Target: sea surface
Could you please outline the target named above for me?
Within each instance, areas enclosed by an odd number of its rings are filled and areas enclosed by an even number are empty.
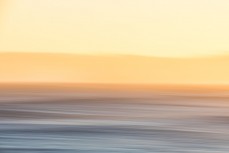
[[[1,90],[0,95],[0,153],[229,153],[229,95],[227,92],[221,93],[200,93],[158,92],[136,93],[109,92],[67,91],[40,91],[36,90],[26,91],[21,90],[7,91]]]

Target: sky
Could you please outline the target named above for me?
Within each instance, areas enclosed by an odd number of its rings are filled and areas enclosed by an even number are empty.
[[[190,57],[195,56],[222,55],[229,54],[229,20],[228,16],[229,12],[229,0],[0,0],[0,52],[26,52],[65,53],[88,54],[92,55],[97,54],[123,54],[151,56],[174,57]]]
[[[0,0],[0,82],[61,82],[106,83],[133,83],[182,84],[229,84],[229,73],[228,69],[229,65],[229,0]]]
[[[197,84],[204,85],[208,84],[213,85],[229,85],[229,57],[214,57],[188,58],[187,59],[181,58],[162,58],[156,57],[120,55],[114,56],[93,56],[85,55],[63,54],[23,53],[5,53],[0,55],[0,82],[49,82],[56,83],[60,82],[77,83],[101,83],[134,84]]]

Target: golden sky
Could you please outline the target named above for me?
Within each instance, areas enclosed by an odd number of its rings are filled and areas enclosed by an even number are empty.
[[[229,84],[229,0],[0,0],[0,82],[57,82],[132,83],[185,84]],[[122,57],[118,54],[124,54]]]
[[[160,56],[203,56],[211,54],[229,54],[229,0],[0,0],[1,9],[0,24],[0,52],[40,52],[94,54],[131,54]]]
[[[106,55],[100,56],[78,55],[70,54],[24,53],[0,53],[0,82],[64,82],[87,83],[113,83],[144,84],[221,84],[229,85],[229,56],[227,57],[220,56],[216,57],[186,58],[166,58],[139,56],[127,56],[115,55],[110,56]]]

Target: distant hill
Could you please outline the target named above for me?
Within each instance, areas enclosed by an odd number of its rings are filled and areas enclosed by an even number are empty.
[[[0,53],[0,82],[69,82],[92,83],[147,83],[168,84],[166,83],[174,84],[178,83],[179,84],[222,84],[229,83],[229,57],[224,56],[220,57],[183,58],[161,58],[155,57],[133,56],[126,55],[96,56],[83,55],[65,54],[30,53]]]

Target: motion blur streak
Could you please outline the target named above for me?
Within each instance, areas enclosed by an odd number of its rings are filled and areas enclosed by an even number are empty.
[[[5,89],[0,91],[0,153],[38,153],[42,152],[51,153],[74,153],[78,152],[83,153],[155,153],[161,152],[176,153],[229,153],[229,131],[228,127],[229,123],[229,105],[228,100],[229,96],[228,92],[219,91],[206,91],[202,93],[193,91],[186,92],[168,91],[154,92],[151,90],[137,91],[99,90],[86,89],[78,90],[68,90],[34,89],[28,90],[18,88],[18,90]]]

